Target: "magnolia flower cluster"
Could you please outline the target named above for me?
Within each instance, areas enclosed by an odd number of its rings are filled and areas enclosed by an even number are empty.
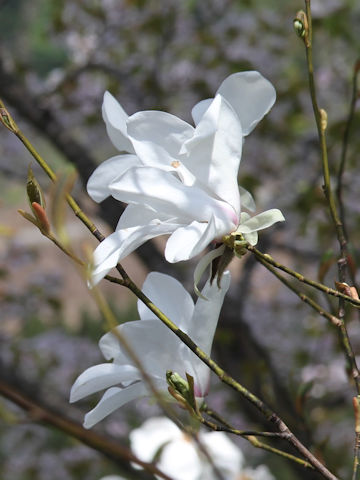
[[[145,462],[151,462],[158,458],[157,467],[163,472],[175,480],[217,480],[218,477],[205,455],[191,437],[185,434],[170,420],[164,417],[156,417],[146,420],[143,425],[130,433],[131,449],[138,458]],[[265,465],[260,465],[254,469],[245,466],[245,460],[242,451],[222,432],[205,432],[199,431],[198,438],[201,445],[210,456],[214,465],[224,480],[276,480]],[[123,480],[122,477],[110,476],[101,480]]]
[[[173,262],[188,260],[201,252],[213,241],[220,242],[224,236],[236,232],[241,233],[250,244],[256,244],[258,231],[285,219],[279,210],[272,209],[251,217],[244,209],[254,212],[255,206],[252,197],[246,190],[239,188],[237,179],[244,137],[248,135],[273,105],[276,97],[275,90],[271,83],[257,72],[252,71],[232,74],[222,82],[214,98],[201,101],[192,109],[193,126],[170,114],[160,111],[141,111],[129,117],[118,102],[107,92],[104,97],[103,116],[109,137],[116,148],[125,153],[112,157],[100,165],[90,177],[87,187],[89,195],[99,203],[109,196],[128,204],[118,223],[116,230],[95,249],[92,281],[95,285],[122,259],[149,239],[166,234],[170,234],[165,251],[166,261]]]
[[[285,219],[277,208],[251,216],[256,207],[250,193],[238,186],[238,173],[244,139],[271,108],[275,100],[275,91],[271,83],[257,72],[243,72],[231,75],[222,82],[214,98],[201,101],[192,110],[193,126],[170,114],[159,111],[145,111],[129,116],[109,93],[104,95],[103,116],[109,137],[116,148],[122,153],[107,160],[96,169],[88,183],[88,192],[95,201],[100,202],[109,196],[128,204],[119,221],[116,230],[95,249],[91,283],[95,285],[123,258],[149,239],[165,234],[170,235],[165,248],[165,259],[170,262],[187,260],[199,254],[212,243],[221,245],[203,257],[195,271],[195,280],[201,276],[209,262],[224,252],[227,240],[233,235],[253,245],[257,243],[258,231]],[[125,323],[100,338],[99,346],[107,362],[89,368],[79,376],[72,387],[70,401],[74,402],[94,393],[106,390],[100,401],[85,417],[84,426],[90,428],[124,404],[138,398],[152,395],[154,389],[171,399],[168,388],[177,399],[176,382],[189,389],[186,378],[192,377],[191,402],[200,405],[209,388],[210,369],[143,304],[138,301],[139,320]],[[178,281],[166,275],[154,272],[149,274],[143,286],[144,294],[209,356],[221,307],[230,283],[230,272],[221,272],[216,281],[207,281],[195,305],[191,297]],[[152,461],[156,452],[161,448],[159,467],[177,480],[202,480],[215,478],[208,463],[195,444],[167,419],[153,419],[131,435],[134,452],[145,461]],[[198,434],[224,479],[245,478],[267,480],[273,477],[262,470],[245,473],[241,452],[220,432]],[[127,353],[122,338],[140,360],[142,367]]]

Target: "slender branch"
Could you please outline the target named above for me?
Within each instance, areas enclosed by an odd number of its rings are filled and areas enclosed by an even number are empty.
[[[314,469],[314,467],[309,463],[300,458],[295,456],[276,448],[274,448],[260,441],[256,438],[257,436],[274,437],[274,433],[276,434],[276,432],[248,432],[243,431],[241,435],[255,447],[263,449],[285,458],[303,466],[304,468]],[[223,424],[223,428],[211,422],[204,423],[208,426],[214,430],[218,430],[225,431],[231,433],[238,434],[239,430],[233,429],[231,425],[221,416],[216,412],[212,410],[206,405],[204,405],[201,410],[205,412],[209,416],[213,418],[222,424]],[[279,434],[276,436],[279,438],[284,438]]]
[[[304,302],[314,309],[317,313],[325,318],[331,322],[334,326],[339,327],[342,323],[340,319],[326,311],[316,302],[306,295],[300,291],[286,278],[278,272],[268,263],[260,257],[256,257],[257,261],[263,265],[266,268],[284,284],[292,291]]]
[[[353,398],[353,402],[355,421],[355,437],[354,458],[353,469],[352,480],[360,480],[360,397],[359,395]]]
[[[261,258],[266,262],[279,269],[287,273],[298,280],[298,281],[302,282],[327,294],[338,298],[342,298],[353,305],[360,307],[360,301],[345,294],[337,290],[333,289],[318,282],[314,281],[278,262],[274,258],[268,254],[264,254],[255,247],[251,245],[247,245],[246,248],[254,254],[257,258]]]
[[[29,395],[25,393],[17,387],[15,387],[5,380],[0,379],[0,394],[29,413],[31,419],[54,427],[63,432],[79,440],[85,444],[107,456],[121,465],[125,469],[129,471],[129,463],[133,462],[148,471],[166,480],[173,480],[158,469],[155,465],[142,461],[134,455],[131,451],[115,442],[93,431],[85,429],[78,423],[51,409],[34,401]]]
[[[343,226],[345,237],[347,238],[345,218],[345,209],[343,201],[343,175],[345,170],[347,155],[350,134],[351,128],[353,121],[355,112],[355,108],[358,97],[358,76],[360,69],[360,60],[358,60],[355,65],[353,70],[352,83],[352,92],[348,116],[345,127],[343,137],[342,146],[339,169],[338,168],[336,193],[340,212],[340,216],[341,222]]]

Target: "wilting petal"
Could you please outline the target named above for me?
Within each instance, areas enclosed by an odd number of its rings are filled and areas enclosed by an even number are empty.
[[[240,198],[241,204],[241,208],[244,208],[252,212],[256,211],[256,207],[255,202],[251,194],[247,190],[240,186],[239,187]]]
[[[128,116],[121,106],[117,101],[109,92],[105,92],[103,101],[102,110],[103,118],[105,122],[108,135],[114,146],[120,151],[125,151],[130,153],[134,153],[134,149],[128,137],[126,123]]]
[[[193,220],[204,221],[209,220],[213,213],[223,217],[225,212],[229,207],[225,202],[221,202],[212,198],[204,191],[196,187],[190,187],[185,185],[171,173],[157,168],[149,167],[136,167],[128,170],[116,181],[110,185],[113,197],[126,203],[134,203],[147,205],[155,210],[167,215],[180,218],[181,222],[186,224]]]
[[[183,162],[201,183],[220,198],[232,206],[238,217],[240,210],[240,200],[237,177],[242,151],[242,129],[237,115],[228,103],[221,95],[217,95],[214,100],[204,114],[196,128],[193,137],[184,143],[181,151],[190,157]],[[237,217],[234,222],[237,223]]]
[[[97,202],[101,202],[106,198],[111,195],[111,191],[109,189],[109,185],[120,176],[129,168],[141,165],[139,159],[134,155],[128,155],[118,155],[105,161],[97,167],[90,177],[87,184],[87,189],[88,193],[93,200]]]
[[[183,167],[178,164],[180,159],[179,154],[183,142],[192,136],[194,130],[192,126],[173,115],[159,111],[144,111],[135,114],[129,118],[127,125],[128,134],[131,139],[137,153],[143,164],[168,170],[173,170],[176,168],[180,175],[184,174]]]
[[[182,433],[175,423],[165,417],[153,417],[148,419],[138,428],[131,431],[129,437],[131,444],[131,449],[138,458],[145,462],[152,462],[156,454],[162,446],[178,437],[182,437]]]
[[[98,245],[94,252],[93,257],[94,268],[92,272],[92,285],[96,285],[120,260],[128,255],[141,245],[150,239],[154,238],[161,235],[173,232],[177,225],[167,224],[160,222],[136,227],[118,230],[110,235],[102,242]]]
[[[244,136],[248,135],[255,127],[257,124],[272,107],[276,99],[276,92],[272,84],[257,71],[249,71],[247,72],[241,72],[232,74],[223,81],[217,92],[221,94],[230,104],[239,116]]]
[[[195,221],[185,227],[178,228],[170,237],[167,242],[165,250],[165,257],[168,262],[173,263],[180,261],[188,260],[198,254],[207,247],[212,240],[222,232],[217,231],[213,217],[209,223],[202,223]]]
[[[194,308],[194,303],[190,295],[176,279],[167,275],[156,272],[151,272],[147,277],[142,288],[143,293],[169,318],[180,328],[184,329],[192,317]],[[144,303],[138,300],[138,310],[141,320],[154,319],[158,318],[152,313]]]
[[[282,221],[286,221],[281,211],[277,209],[270,209],[255,216],[251,217],[240,223],[237,229],[237,232],[246,234],[267,228],[277,222]],[[242,212],[242,218],[245,218]]]
[[[139,382],[122,389],[120,388],[114,387],[107,390],[96,407],[86,414],[84,420],[84,428],[88,429],[128,402],[147,395],[147,390],[145,386],[142,382]]]
[[[70,399],[71,403],[79,400],[89,395],[112,386],[125,382],[134,381],[140,379],[141,376],[137,368],[131,365],[124,365],[120,366],[110,363],[106,363],[91,367],[84,371],[77,379],[71,388]]]

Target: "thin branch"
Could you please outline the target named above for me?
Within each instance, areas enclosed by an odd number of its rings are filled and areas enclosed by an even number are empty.
[[[355,65],[353,70],[352,83],[352,92],[348,116],[345,127],[343,137],[342,146],[339,169],[338,168],[336,193],[340,212],[340,218],[343,226],[345,237],[348,238],[346,231],[345,214],[345,209],[343,201],[343,175],[345,170],[350,134],[351,128],[354,117],[355,112],[355,108],[358,97],[358,76],[360,69],[360,60],[358,60]]]
[[[339,327],[341,324],[341,320],[335,316],[324,310],[320,305],[305,294],[300,291],[286,278],[282,275],[273,267],[267,262],[260,257],[256,257],[257,261],[263,265],[266,268],[284,284],[300,298],[303,302],[307,304],[312,308],[319,314],[331,322],[334,326]]]
[[[27,394],[18,388],[13,386],[5,380],[0,379],[0,394],[29,413],[30,417],[33,421],[40,422],[53,427],[79,440],[85,444],[110,458],[118,463],[129,472],[129,463],[134,463],[148,471],[161,477],[166,480],[173,480],[161,471],[151,463],[144,462],[137,458],[131,451],[115,442],[93,431],[84,429],[81,425],[59,413],[53,411],[49,408],[36,402]]]
[[[353,469],[352,480],[360,480],[360,397],[358,396],[353,398],[353,402],[355,421],[355,439],[354,456]]]
[[[246,248],[250,251],[255,254],[255,256],[262,259],[266,262],[279,269],[287,273],[298,280],[298,281],[302,282],[327,294],[338,298],[342,298],[353,305],[360,307],[360,300],[358,300],[340,292],[340,291],[333,289],[318,282],[314,281],[278,262],[274,258],[268,254],[264,254],[255,247],[251,245],[247,245]]]
[[[205,412],[209,416],[221,423],[223,427],[207,421],[201,422],[216,431],[224,431],[242,436],[254,446],[254,447],[263,449],[271,452],[277,455],[292,461],[306,468],[313,469],[315,468],[309,463],[300,458],[276,448],[274,448],[264,443],[259,441],[256,437],[260,436],[265,437],[269,437],[286,438],[281,434],[276,434],[276,432],[262,432],[242,431],[234,429],[225,419],[216,412],[208,408],[208,406],[204,405],[201,410]]]

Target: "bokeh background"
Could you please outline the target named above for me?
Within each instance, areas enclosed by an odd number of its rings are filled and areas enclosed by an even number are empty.
[[[113,230],[121,212],[118,202],[106,201],[100,208],[87,197],[85,184],[97,164],[116,153],[107,137],[100,113],[104,90],[110,90],[129,114],[145,109],[163,109],[191,122],[190,110],[198,100],[212,96],[223,79],[235,71],[258,69],[277,89],[277,101],[271,112],[245,141],[239,181],[254,194],[259,211],[280,207],[287,221],[261,234],[260,248],[312,278],[320,277],[331,287],[336,277],[337,246],[322,193],[321,163],[308,89],[304,47],[293,31],[293,17],[303,5],[301,1],[236,0],[57,0],[0,0],[0,95],[20,126],[48,162],[59,174],[76,169],[79,177],[73,192],[83,208],[107,234]],[[70,406],[67,399],[74,379],[86,368],[103,360],[96,344],[106,328],[76,268],[30,224],[17,214],[17,208],[28,209],[25,186],[29,163],[46,193],[51,185],[19,141],[8,131],[0,128],[0,376],[49,405],[79,421],[98,398]],[[356,391],[347,376],[345,362],[335,329],[298,300],[248,255],[231,265],[234,281],[219,323],[213,355],[228,372],[269,403],[332,470],[345,479],[351,470],[354,434],[351,400]],[[41,425],[0,397],[0,476],[2,480],[95,480],[108,473],[122,472],[117,465],[66,435]],[[349,107],[353,66],[360,54],[360,4],[355,0],[313,0],[314,54],[320,106],[328,110],[329,158],[335,186],[342,138]],[[355,114],[344,181],[344,198],[354,269],[358,258],[360,211],[358,196],[360,185],[358,162],[360,121]],[[194,264],[168,265],[162,260],[163,241],[145,245],[123,263],[140,285],[149,269],[173,274],[190,289]],[[208,402],[241,428],[269,429],[252,407],[214,380]],[[127,446],[127,432],[158,411],[157,406],[142,400],[115,413],[95,428]],[[313,478],[289,463],[248,445],[245,440],[234,439],[244,452],[249,466],[265,462],[277,479]],[[120,322],[137,318],[135,299],[124,290],[103,283],[102,288]],[[86,246],[96,246],[86,229],[68,212],[66,227],[76,251],[81,255]],[[348,326],[356,354],[360,351],[358,315],[348,311]],[[312,291],[309,293],[328,309],[337,305]]]

